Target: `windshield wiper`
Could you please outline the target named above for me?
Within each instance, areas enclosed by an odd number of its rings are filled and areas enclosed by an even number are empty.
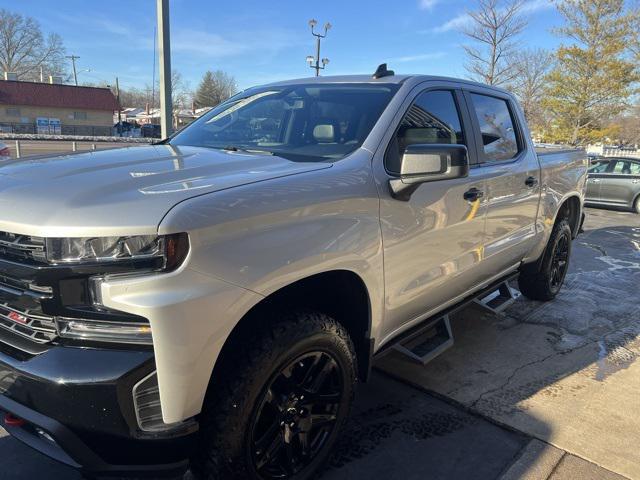
[[[222,147],[223,150],[235,152],[259,153],[261,154],[274,155],[274,152],[267,150],[255,149],[243,147],[241,147],[233,145],[230,145]]]

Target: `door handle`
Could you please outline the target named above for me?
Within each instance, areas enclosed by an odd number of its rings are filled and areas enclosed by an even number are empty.
[[[525,185],[526,185],[531,188],[535,187],[538,183],[538,181],[535,177],[531,176],[529,176],[525,181]]]
[[[632,183],[636,184],[640,183],[640,179],[634,179],[633,178]]]
[[[588,179],[592,182],[595,183],[599,183],[600,181],[601,180],[597,178]]]
[[[474,187],[464,193],[463,198],[468,201],[470,202],[474,202],[478,200],[484,196],[484,192]]]

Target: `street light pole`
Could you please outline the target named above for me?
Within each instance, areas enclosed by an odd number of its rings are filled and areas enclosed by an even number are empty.
[[[157,18],[158,52],[160,71],[160,104],[161,126],[161,134],[162,138],[166,138],[172,133],[172,97],[171,74],[170,43],[170,28],[169,5],[169,0],[157,0]]]
[[[320,66],[320,57],[321,41],[321,37],[318,35],[316,35],[316,55],[315,64],[316,76],[319,76]]]
[[[309,25],[311,28],[311,32],[314,37],[316,37],[316,56],[307,56],[307,61],[310,67],[316,70],[316,76],[319,76],[321,70],[325,69],[327,64],[329,63],[329,58],[320,58],[321,39],[326,37],[328,31],[331,27],[331,25],[328,21],[324,26],[324,34],[316,33],[314,29],[317,24],[317,20],[313,19],[309,21]],[[322,66],[319,65],[322,63]]]

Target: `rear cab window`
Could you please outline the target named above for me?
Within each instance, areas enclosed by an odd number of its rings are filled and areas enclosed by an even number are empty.
[[[473,111],[471,114],[476,116],[482,139],[484,161],[506,161],[514,159],[523,149],[518,139],[516,124],[508,102],[504,99],[477,93],[470,93]]]

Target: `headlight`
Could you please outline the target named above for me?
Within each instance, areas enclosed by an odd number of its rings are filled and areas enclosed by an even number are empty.
[[[122,261],[162,259],[161,270],[171,270],[177,268],[184,259],[188,251],[188,239],[185,233],[165,236],[152,235],[99,237],[62,238],[46,238],[45,243],[45,258],[48,263],[55,264],[84,264],[109,263]]]
[[[189,251],[189,240],[186,233],[166,235],[151,235],[108,237],[50,238],[43,239],[45,248],[40,259],[52,265],[69,267],[75,274],[59,281],[57,290],[64,310],[55,316],[58,333],[61,338],[80,341],[112,342],[126,344],[152,345],[150,323],[145,319],[107,308],[102,304],[101,285],[107,278],[156,272],[167,272],[177,269],[184,261]],[[66,272],[67,267],[60,270]]]

